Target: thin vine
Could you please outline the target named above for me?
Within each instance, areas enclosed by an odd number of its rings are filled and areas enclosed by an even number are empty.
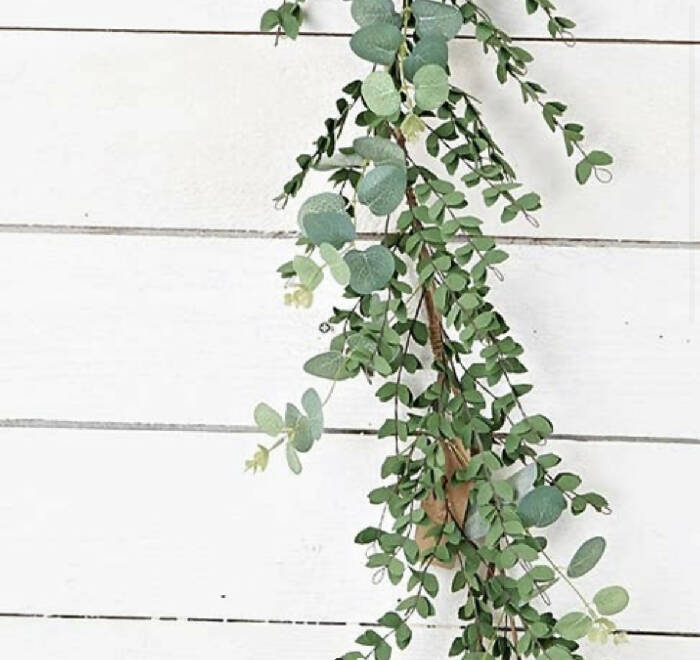
[[[527,75],[533,59],[474,1],[401,0],[400,12],[392,0],[352,0],[350,11],[359,27],[349,42],[352,51],[371,66],[365,79],[347,83],[311,152],[298,155],[297,169],[274,202],[281,209],[301,191],[310,173],[327,171],[334,190],[305,199],[298,212],[300,254],[280,267],[287,304],[308,308],[327,273],[341,288],[349,307],[335,307],[326,327],[336,329],[328,350],[307,360],[304,371],[330,382],[324,399],[312,387],[301,397],[301,409],[290,402],[282,415],[264,402],[255,408],[256,425],[275,440],[270,446],[261,445],[245,467],[254,472],[267,469],[272,451],[284,448],[288,465],[297,474],[302,471],[301,457],[323,436],[323,410],[339,382],[362,375],[383,380],[375,395],[392,409],[378,431],[379,438],[393,438],[393,449],[380,466],[383,483],[369,493],[370,502],[383,508],[379,524],[359,531],[355,541],[368,546],[368,567],[406,590],[406,597],[357,638],[358,650],[347,651],[342,660],[389,660],[393,648],[403,649],[412,641],[412,619],[434,617],[439,583],[435,571],[439,565],[453,571],[451,590],[461,595],[457,616],[463,623],[448,653],[466,660],[520,659],[581,660],[579,640],[624,642],[626,636],[610,618],[625,609],[630,598],[623,586],[604,587],[589,599],[574,582],[598,565],[607,543],[598,535],[583,543],[565,568],[554,560],[539,530],[555,523],[567,510],[576,517],[588,509],[610,514],[607,499],[595,492],[582,490],[579,475],[559,470],[560,456],[539,450],[554,430],[547,416],[527,411],[522,400],[533,387],[521,381],[523,349],[490,299],[489,275],[503,279],[499,266],[509,255],[482,231],[482,219],[465,212],[470,195],[480,194],[488,207],[499,205],[502,223],[521,218],[537,227],[541,201],[537,192],[524,192],[515,171],[491,134],[474,97],[451,81],[448,45],[459,33],[470,29],[487,57],[495,56],[497,80],[518,85],[525,103],[535,103],[552,132],[561,135],[568,156],[578,156],[574,172],[579,183],[610,180],[611,155],[585,146],[583,126],[564,119],[568,108]],[[276,32],[276,38],[297,38],[304,19],[303,0],[265,11],[260,29]],[[528,14],[544,13],[550,35],[571,44],[574,21],[558,14],[550,0],[524,0]],[[581,609],[558,616],[550,611],[549,588],[560,580],[570,587],[581,603]],[[356,216],[360,206],[368,210],[382,239],[368,246],[358,241]],[[429,155],[446,171],[439,177],[413,147],[421,138]],[[344,143],[344,131],[351,119],[366,135]],[[425,386],[408,385],[405,374],[419,374]]]

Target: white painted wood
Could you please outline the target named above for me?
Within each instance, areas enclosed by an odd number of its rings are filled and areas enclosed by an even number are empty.
[[[0,84],[13,90],[4,100],[3,112],[8,129],[3,136],[4,151],[13,164],[0,180],[0,223],[42,223],[56,225],[203,227],[264,231],[297,229],[294,215],[300,198],[283,213],[274,211],[271,200],[293,172],[294,156],[310,147],[342,86],[328,79],[323,61],[336,69],[342,82],[367,74],[368,68],[350,53],[345,39],[307,39],[275,49],[267,37],[186,37],[163,35],[5,33],[0,41]],[[521,220],[502,226],[493,208],[484,215],[490,234],[682,241],[698,240],[697,220],[691,210],[691,190],[700,194],[699,183],[692,173],[691,121],[697,121],[700,105],[691,106],[691,62],[700,51],[674,45],[650,50],[645,46],[582,44],[570,51],[560,44],[533,44],[531,49],[538,58],[531,75],[572,106],[570,118],[585,123],[592,147],[608,148],[619,159],[613,184],[580,187],[573,178],[574,162],[566,159],[560,137],[550,134],[535,106],[522,107],[515,87],[502,88],[492,79],[492,61],[484,61],[474,43],[461,42],[452,46],[452,60],[458,81],[483,99],[486,118],[528,187],[542,192],[545,208],[538,214],[543,226],[537,231]],[[304,196],[326,188],[325,177],[317,174]],[[378,223],[365,213],[360,222],[363,230],[377,230]],[[652,138],[651,126],[664,131]],[[653,182],[654,194],[645,194]]]
[[[3,634],[0,640],[0,649],[15,660],[86,660],[98,657],[103,660],[228,660],[232,657],[242,660],[277,660],[282,657],[292,660],[328,660],[350,646],[363,629],[356,626],[339,627],[271,626],[248,624],[169,623],[101,621],[27,620],[3,620],[0,624]],[[586,660],[608,660],[612,653],[617,660],[656,660],[661,657],[671,657],[675,660],[696,660],[700,647],[698,639],[635,637],[630,644],[616,648],[586,645]],[[452,633],[442,630],[418,629],[409,647],[398,656],[406,660],[432,660],[437,657],[446,657]]]
[[[63,27],[214,30],[257,30],[261,14],[266,8],[280,5],[272,0],[248,0],[232,3],[221,0],[180,0],[174,3],[157,2],[141,3],[134,0],[96,4],[85,0],[16,0],[4,3],[0,17],[3,25]],[[687,39],[690,35],[692,0],[671,0],[661,4],[628,0],[609,2],[602,0],[573,0],[560,4],[560,12],[578,21],[577,36],[587,38],[624,38]],[[526,15],[523,0],[501,3],[496,0],[487,0],[481,3],[499,23],[516,35],[547,37],[546,20],[541,13],[533,18]],[[353,30],[355,26],[349,15],[349,4],[335,0],[307,0],[308,19],[305,29],[314,32]]]
[[[3,430],[0,445],[7,459],[0,464],[0,523],[3,529],[3,561],[0,567],[0,611],[67,614],[125,615],[340,622],[372,621],[394,605],[404,592],[385,581],[376,587],[371,581],[372,571],[365,568],[365,548],[352,543],[356,531],[379,520],[380,509],[367,504],[366,493],[381,483],[378,469],[393,442],[353,436],[328,436],[304,457],[304,473],[298,479],[287,470],[282,453],[273,455],[268,472],[254,476],[241,470],[260,438],[253,435],[44,430]],[[548,448],[564,456],[563,470],[575,466],[586,486],[608,494],[615,515],[589,514],[577,519],[567,516],[549,530],[552,556],[565,565],[582,540],[599,533],[608,539],[608,551],[596,570],[576,583],[589,597],[611,582],[627,585],[633,598],[628,610],[615,619],[628,630],[699,631],[695,583],[687,577],[695,564],[700,532],[693,524],[695,476],[700,447],[556,441]],[[449,593],[449,571],[438,571],[444,579],[434,623],[456,625],[457,599]],[[553,610],[562,614],[579,605],[564,584],[552,591]],[[650,608],[661,597],[674,602],[672,607]],[[677,513],[668,517],[669,501]]]
[[[311,355],[327,350],[330,337],[318,331],[333,306],[343,302],[339,286],[325,281],[310,312],[283,306],[283,286],[274,269],[295,252],[293,241],[18,235],[5,235],[0,243],[0,277],[3,283],[4,310],[0,327],[0,396],[2,417],[251,424],[254,405],[264,398],[274,405],[297,399],[309,384],[324,390],[326,383],[302,373],[301,366]],[[526,349],[525,359],[535,391],[524,400],[527,410],[549,413],[559,433],[697,437],[696,405],[700,354],[693,314],[698,302],[698,277],[683,250],[556,248],[509,246],[513,259],[503,265],[505,283],[494,282],[493,297]],[[372,388],[361,378],[339,384],[328,408],[328,424],[333,427],[374,428],[392,411],[374,399]]]

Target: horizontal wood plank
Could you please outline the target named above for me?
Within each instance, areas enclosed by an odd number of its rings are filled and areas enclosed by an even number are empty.
[[[379,467],[392,442],[354,436],[326,438],[304,457],[304,474],[297,478],[288,471],[281,454],[273,454],[268,472],[260,475],[243,474],[243,461],[254,452],[257,436],[38,430],[3,430],[0,445],[7,459],[0,464],[0,523],[3,529],[3,562],[0,566],[0,612],[155,616],[339,622],[374,621],[404,593],[387,582],[372,585],[372,571],[365,568],[365,548],[352,543],[356,531],[379,520],[380,509],[368,504],[365,493],[380,484]],[[565,517],[549,530],[551,556],[564,565],[584,538],[599,534],[608,539],[608,551],[596,570],[576,582],[589,598],[601,587],[611,583],[627,585],[633,598],[627,611],[615,618],[620,626],[630,630],[698,631],[695,585],[688,577],[697,567],[698,528],[686,523],[692,519],[698,447],[556,441],[550,447],[564,457],[563,469],[575,468],[584,478],[584,487],[603,491],[610,499],[614,515],[587,514],[582,518]],[[449,571],[439,571],[443,582],[434,623],[456,625],[457,599],[449,593]],[[563,583],[552,590],[553,610],[561,614],[579,605]],[[650,608],[661,587],[674,608]],[[668,516],[669,501],[674,503],[676,515]]]
[[[0,646],[7,655],[15,660],[91,660],[98,657],[102,660],[210,660],[228,660],[234,655],[239,660],[276,660],[281,657],[291,660],[327,660],[351,645],[353,640],[365,629],[354,625],[337,628],[275,625],[152,622],[82,621],[18,619],[1,621],[3,636]],[[607,660],[613,651],[617,660],[655,660],[660,657],[672,657],[676,660],[696,660],[700,647],[698,639],[634,637],[630,644],[614,648],[584,644],[587,660]],[[446,656],[452,636],[452,631],[418,629],[411,644],[400,656],[406,660],[428,660]]]
[[[3,25],[27,26],[195,30],[258,30],[262,11],[280,4],[271,0],[249,0],[232,4],[223,0],[181,0],[175,4],[160,2],[140,3],[134,0],[96,4],[83,0],[14,0],[5,3],[0,16]],[[561,4],[558,12],[578,21],[576,36],[584,38],[641,38],[662,40],[691,38],[693,0],[670,0],[661,5],[648,2],[592,0],[572,0]],[[546,37],[546,18],[541,14],[534,17],[527,17],[523,1],[501,3],[496,0],[486,0],[480,4],[500,23],[516,35]],[[308,0],[307,5],[308,20],[305,29],[312,32],[346,32],[355,28],[349,14],[349,4],[333,0]]]
[[[343,304],[340,289],[330,281],[324,282],[310,311],[283,307],[283,286],[274,269],[294,254],[293,241],[61,236],[5,235],[0,243],[0,264],[5,310],[0,328],[0,408],[2,417],[110,421],[251,424],[253,407],[262,399],[278,406],[295,399],[311,384],[323,391],[327,383],[303,374],[301,367],[308,357],[326,350],[331,337],[318,329],[334,305]],[[513,258],[502,266],[505,282],[494,282],[493,297],[526,349],[527,380],[537,387],[525,400],[526,409],[550,415],[558,433],[698,438],[695,410],[700,354],[694,316],[698,301],[698,273],[681,250],[555,248],[508,246]],[[373,387],[360,378],[339,384],[328,406],[329,427],[375,429],[390,412],[373,397]],[[427,384],[422,375],[413,384]]]
[[[339,81],[365,76],[370,69],[350,54],[346,39],[308,39],[274,49],[269,38],[118,35],[5,33],[0,41],[0,57],[9,64],[0,73],[0,82],[13,90],[2,105],[8,127],[3,150],[13,163],[0,182],[0,224],[38,224],[84,226],[186,227],[264,231],[296,230],[295,211],[305,196],[327,188],[325,175],[310,177],[308,189],[283,212],[275,212],[271,201],[294,170],[294,160],[320,132],[342,85],[330,79],[322,60],[337,69]],[[521,220],[502,226],[494,209],[484,211],[477,192],[472,194],[473,212],[484,215],[487,233],[539,237],[697,241],[698,229],[690,193],[700,193],[700,180],[693,176],[692,122],[697,121],[700,105],[692,106],[692,64],[700,51],[672,45],[647,56],[644,46],[581,44],[571,51],[560,44],[533,44],[532,76],[570,105],[570,118],[585,123],[591,146],[609,149],[617,158],[614,182],[606,187],[595,182],[583,188],[574,181],[573,162],[566,159],[560,137],[550,134],[535,106],[522,107],[516,87],[501,88],[492,77],[493,61],[484,61],[476,44],[461,41],[451,47],[456,80],[483,100],[484,115],[527,187],[543,194],[540,230]],[[360,219],[361,229],[375,232],[380,224],[363,210]]]

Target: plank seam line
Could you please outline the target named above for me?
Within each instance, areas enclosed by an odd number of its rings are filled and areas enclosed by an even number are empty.
[[[161,35],[186,36],[206,36],[269,37],[275,36],[275,32],[264,32],[257,30],[227,30],[159,28],[113,28],[54,26],[9,26],[0,26],[0,31],[11,32],[47,32],[70,33],[89,33]],[[589,44],[611,44],[693,46],[700,45],[700,41],[692,39],[659,39],[632,37],[578,37],[575,42]],[[330,38],[350,38],[353,34],[349,32],[323,31],[301,31],[299,35],[305,37]],[[527,43],[547,43],[558,44],[559,40],[544,36],[514,36],[512,40]],[[458,35],[455,39],[465,41],[476,41],[476,37],[471,35]]]
[[[218,624],[253,624],[299,626],[319,626],[342,627],[348,626],[369,627],[374,627],[377,623],[344,621],[247,618],[204,617],[182,616],[119,615],[94,614],[10,612],[0,612],[0,618],[12,619],[17,618],[60,620],[106,621],[147,622],[213,623]],[[700,632],[626,629],[622,631],[632,636],[649,637],[667,637],[700,639]],[[414,623],[414,627],[429,629],[465,629],[465,626],[450,624],[430,624]]]
[[[296,240],[299,236],[299,231],[284,230],[272,231],[237,229],[200,228],[182,227],[122,226],[18,224],[0,224],[0,233],[35,234],[47,234],[132,236],[191,238],[203,238],[277,240]],[[700,240],[665,240],[592,238],[529,237],[508,235],[486,235],[498,243],[503,244],[557,247],[626,248],[700,250]],[[380,240],[384,234],[377,232],[357,232],[358,240]],[[460,236],[453,238],[454,242],[467,242],[469,237]]]
[[[41,418],[0,418],[0,428],[16,429],[29,428],[41,429],[74,430],[174,432],[224,434],[262,434],[256,426],[248,425],[189,423],[137,422],[45,419]],[[700,445],[700,438],[621,435],[570,434],[560,433],[549,436],[553,440],[565,440],[583,442],[610,442],[660,444]],[[343,435],[376,436],[379,430],[370,428],[365,429],[355,428],[330,427],[323,430],[326,435]],[[496,437],[506,437],[505,433],[498,433]]]

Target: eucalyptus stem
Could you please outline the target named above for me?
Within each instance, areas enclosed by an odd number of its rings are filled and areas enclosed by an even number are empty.
[[[308,308],[325,277],[340,286],[346,305],[335,306],[326,328],[336,328],[328,349],[304,363],[306,373],[333,382],[324,401],[312,387],[303,393],[300,408],[288,402],[283,415],[267,404],[258,404],[254,414],[259,429],[276,440],[269,449],[261,445],[246,467],[255,471],[266,469],[271,451],[284,445],[289,468],[300,474],[302,458],[323,434],[324,409],[338,382],[361,376],[371,383],[381,377],[375,396],[392,407],[377,433],[394,441],[381,466],[382,482],[368,494],[371,503],[383,507],[378,525],[360,530],[355,541],[368,546],[367,561],[375,580],[387,576],[393,584],[406,583],[408,597],[355,640],[362,649],[346,653],[342,660],[389,660],[393,647],[404,649],[413,638],[409,623],[414,614],[432,618],[440,583],[432,571],[444,567],[453,572],[452,590],[463,595],[458,615],[465,625],[449,651],[468,660],[523,659],[580,660],[578,640],[587,634],[601,640],[619,633],[608,617],[625,609],[628,593],[616,585],[599,590],[590,602],[573,581],[593,568],[604,554],[605,540],[595,536],[581,545],[564,571],[549,557],[548,540],[536,531],[554,524],[568,510],[576,517],[589,508],[607,512],[608,503],[599,493],[579,491],[583,479],[571,472],[555,471],[561,458],[538,450],[553,433],[553,424],[543,414],[529,414],[521,400],[533,387],[514,376],[528,371],[520,358],[524,351],[490,297],[489,276],[504,279],[499,266],[509,255],[481,230],[482,220],[466,213],[470,191],[477,186],[487,206],[502,202],[501,222],[521,217],[537,227],[533,212],[541,207],[539,194],[517,192],[516,175],[477,108],[475,97],[450,80],[448,43],[464,25],[472,25],[486,52],[497,53],[499,81],[516,80],[526,101],[535,100],[551,130],[562,133],[568,154],[579,153],[576,176],[582,184],[613,160],[607,153],[583,149],[583,127],[562,121],[565,105],[541,99],[545,89],[524,77],[532,57],[497,26],[480,6],[469,1],[402,0],[399,14],[391,0],[351,0],[351,14],[360,27],[350,40],[351,51],[374,66],[365,79],[347,84],[312,153],[298,156],[299,171],[286,183],[279,201],[282,206],[301,191],[309,173],[330,170],[329,182],[337,191],[310,196],[298,208],[301,253],[280,267],[290,305]],[[574,590],[586,610],[557,616],[534,607],[540,597],[548,607],[547,589],[560,579]],[[263,16],[263,29],[278,29],[294,39],[304,17],[299,4],[286,3]],[[551,0],[525,0],[528,12],[543,11],[553,36],[564,39],[571,21],[557,15]],[[360,207],[367,209],[381,240],[368,246],[358,240],[356,221]],[[440,158],[448,177],[440,178],[412,154],[408,144],[422,139],[431,158]],[[363,137],[340,144],[351,116]],[[416,353],[421,345],[430,348],[430,360],[421,361]],[[462,186],[453,179],[460,169]],[[408,385],[407,371],[416,376]]]

